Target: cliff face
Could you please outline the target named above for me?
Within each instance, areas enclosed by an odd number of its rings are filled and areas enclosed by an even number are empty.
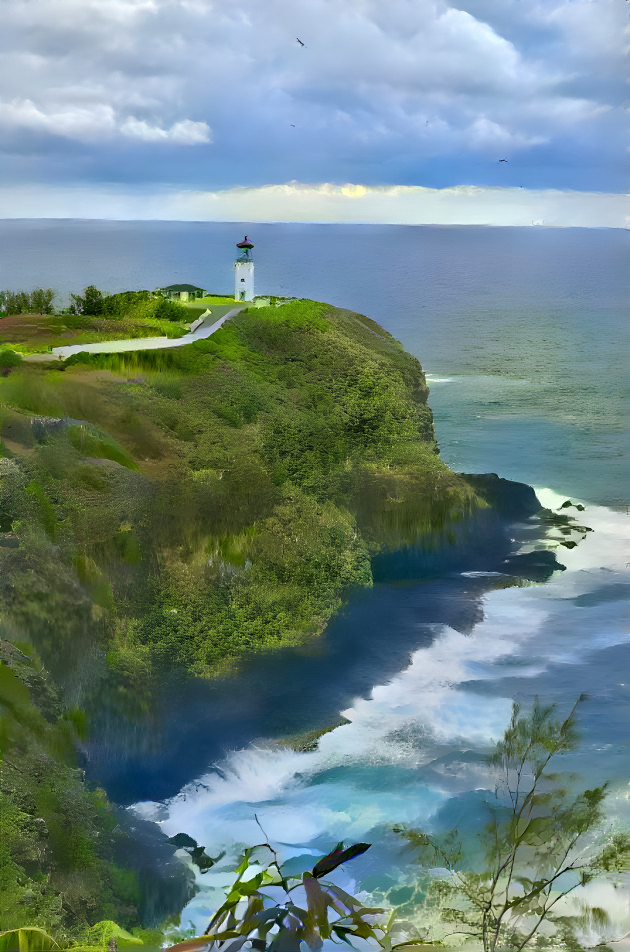
[[[38,926],[53,932],[59,941],[85,940],[88,928],[101,919],[113,919],[126,927],[160,924],[168,915],[176,915],[195,890],[192,875],[173,857],[173,847],[148,824],[131,825],[126,815],[109,802],[104,791],[85,782],[85,771],[77,767],[75,746],[85,729],[84,712],[64,706],[63,698],[29,646],[19,647],[0,637],[0,921],[2,930]]]
[[[59,368],[22,365],[0,382],[4,465],[0,521],[5,532],[0,550],[5,623],[16,636],[32,640],[46,664],[78,701],[88,680],[102,670],[102,653],[122,686],[133,685],[134,704],[158,668],[180,664],[199,674],[212,674],[245,653],[298,642],[321,630],[351,585],[371,585],[371,557],[378,549],[399,547],[459,516],[477,503],[471,488],[442,464],[437,454],[425,380],[420,365],[384,330],[363,316],[302,300],[283,307],[245,311],[209,339],[179,350],[76,357]]]

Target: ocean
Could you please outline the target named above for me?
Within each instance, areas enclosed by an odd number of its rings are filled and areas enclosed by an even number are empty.
[[[564,567],[547,581],[481,592],[474,621],[463,626],[444,608],[497,570],[481,557],[445,566],[429,586],[385,573],[372,591],[355,596],[321,641],[318,665],[303,651],[281,653],[282,684],[309,682],[299,700],[294,692],[268,688],[267,713],[251,705],[251,685],[271,683],[269,661],[256,662],[230,690],[230,705],[240,731],[228,737],[210,715],[203,722],[204,731],[218,734],[203,763],[195,745],[165,745],[149,766],[109,754],[94,774],[143,815],[159,820],[166,833],[187,832],[214,855],[226,849],[225,860],[199,879],[200,891],[184,912],[183,924],[203,929],[229,876],[226,865],[243,846],[261,839],[254,812],[283,856],[310,856],[329,849],[340,840],[372,842],[373,848],[350,865],[346,884],[392,902],[413,898],[415,867],[391,824],[404,823],[435,829],[457,826],[464,836],[473,832],[484,775],[478,760],[504,732],[514,698],[527,707],[537,695],[566,714],[581,693],[589,695],[580,708],[581,748],[566,761],[587,786],[609,780],[608,828],[630,822],[630,695],[630,514],[628,406],[628,233],[624,230],[162,222],[0,221],[0,285],[12,289],[54,286],[62,299],[92,283],[107,291],[189,282],[218,293],[232,290],[234,246],[246,232],[255,244],[256,292],[314,298],[364,313],[380,323],[422,362],[431,389],[430,400],[443,460],[459,472],[490,472],[534,486],[542,503],[555,509],[568,499],[585,507],[578,522],[592,530],[571,550],[550,536],[536,544],[552,549]],[[600,885],[591,892],[613,917],[606,940],[630,930],[630,891]],[[341,715],[348,722],[322,737],[316,750],[299,753],[273,743],[280,734],[320,726],[323,707],[333,723]],[[200,714],[217,702],[202,692],[194,701]]]
[[[234,244],[247,233],[254,242],[256,294],[274,293],[323,300],[367,314],[388,329],[421,362],[432,383],[431,399],[444,460],[458,470],[492,471],[533,484],[560,487],[560,491],[622,509],[628,504],[628,439],[627,388],[629,363],[628,304],[630,298],[629,231],[610,229],[576,229],[346,225],[23,220],[0,222],[0,288],[54,287],[62,304],[90,283],[108,292],[191,283],[218,293],[233,291]]]

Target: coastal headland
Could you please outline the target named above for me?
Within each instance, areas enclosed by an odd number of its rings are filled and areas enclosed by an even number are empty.
[[[3,923],[40,925],[72,938],[105,917],[127,926],[154,925],[181,908],[192,886],[186,869],[176,870],[164,839],[129,827],[106,796],[128,803],[140,792],[130,787],[131,774],[156,799],[198,772],[199,763],[213,757],[212,743],[243,742],[224,704],[209,741],[208,723],[195,720],[195,703],[216,684],[264,691],[280,653],[296,648],[306,657],[350,595],[389,575],[430,580],[461,564],[487,570],[485,578],[469,583],[464,598],[441,605],[453,625],[472,626],[485,588],[547,578],[559,565],[549,551],[518,556],[508,526],[528,523],[540,509],[532,490],[494,478],[468,478],[451,472],[440,460],[422,367],[392,336],[367,317],[318,302],[299,300],[277,307],[242,309],[211,336],[180,347],[108,354],[80,352],[61,362],[16,361],[0,379],[0,558],[2,674],[2,802],[11,834],[2,839],[7,876],[0,912]],[[360,675],[340,665],[326,683],[319,723],[294,721],[299,730],[322,730],[338,716],[339,683],[346,692],[363,689]],[[171,720],[158,745],[160,765],[185,737],[188,759],[163,789],[150,725]],[[374,663],[386,672],[387,663],[372,644]],[[403,653],[412,647],[402,638],[395,650]]]

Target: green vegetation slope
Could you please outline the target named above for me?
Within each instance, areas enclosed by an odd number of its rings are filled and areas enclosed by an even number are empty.
[[[157,869],[147,868],[121,815],[110,802],[102,789],[88,787],[84,771],[77,766],[75,746],[85,729],[85,718],[81,710],[69,708],[29,645],[16,646],[0,638],[0,930],[36,925],[54,932],[59,941],[86,940],[93,925],[107,918],[136,929],[140,920],[152,924],[165,918],[165,909],[175,914],[193,893],[192,877],[172,858],[173,851],[166,842],[156,841],[153,858]]]
[[[476,502],[472,490],[439,461],[422,368],[393,338],[366,317],[305,301],[241,313],[211,338],[180,349],[115,355],[79,355],[58,367],[21,364],[0,380],[3,464],[0,527],[5,533],[0,553],[5,625],[35,644],[47,666],[69,672],[78,646],[108,645],[109,663],[135,680],[162,665],[181,664],[200,674],[211,674],[242,654],[299,642],[322,630],[350,586],[371,584],[370,556],[381,547],[402,545],[464,513]],[[89,661],[89,648],[80,661],[83,673]]]

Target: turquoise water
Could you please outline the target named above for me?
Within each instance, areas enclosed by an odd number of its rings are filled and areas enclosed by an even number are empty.
[[[628,320],[627,231],[152,223],[0,223],[5,272],[0,282],[14,288],[53,284],[65,293],[92,283],[109,290],[191,281],[217,292],[230,289],[233,246],[246,231],[255,242],[257,291],[313,297],[361,311],[378,321],[419,358],[428,373],[437,434],[445,462],[463,472],[492,472],[535,485],[544,504],[556,508],[567,496],[586,505],[578,519],[593,530],[571,551],[552,539],[537,544],[553,550],[565,568],[545,583],[485,592],[477,601],[475,617],[463,626],[453,606],[484,577],[484,564],[451,564],[439,580],[443,611],[435,612],[434,595],[425,583],[382,581],[334,622],[328,636],[343,649],[333,658],[339,679],[365,664],[353,696],[344,700],[336,682],[314,676],[299,702],[293,692],[275,693],[267,703],[280,713],[275,732],[318,726],[318,695],[351,722],[322,737],[317,751],[298,753],[275,746],[269,718],[251,709],[251,684],[266,675],[263,664],[230,690],[230,704],[243,711],[243,730],[237,742],[197,766],[198,749],[177,748],[178,761],[188,758],[198,775],[175,796],[155,804],[145,793],[136,809],[159,820],[167,833],[188,832],[214,855],[225,848],[225,862],[199,880],[200,892],[184,913],[184,921],[204,926],[229,875],[227,865],[243,846],[261,838],[253,813],[285,856],[326,851],[340,839],[372,842],[374,847],[348,867],[356,886],[382,894],[414,881],[413,864],[389,825],[404,822],[436,829],[456,825],[465,834],[475,828],[481,789],[491,782],[477,761],[506,727],[513,698],[527,705],[537,693],[566,713],[582,691],[590,696],[581,709],[582,747],[567,765],[581,773],[587,785],[610,779],[609,824],[629,821],[630,553],[627,404]],[[597,899],[612,915],[609,939],[630,929],[630,893],[603,888]],[[299,653],[282,655],[287,684],[297,683],[309,661]],[[171,768],[167,749],[156,769],[167,777]],[[521,526],[514,545],[531,546]],[[390,664],[378,664],[378,651],[389,653]],[[369,650],[377,660],[370,665],[361,655]]]
[[[184,831],[206,846],[211,856],[226,850],[224,861],[198,880],[200,892],[184,911],[183,922],[203,930],[230,879],[230,866],[242,848],[261,839],[255,816],[284,858],[297,858],[308,868],[310,856],[323,854],[340,840],[370,842],[373,848],[350,866],[340,884],[346,888],[369,891],[378,902],[396,901],[400,888],[412,888],[416,879],[413,858],[392,831],[392,824],[404,823],[433,831],[454,828],[472,843],[484,820],[479,801],[486,785],[492,798],[493,780],[478,761],[507,726],[513,698],[526,708],[537,695],[566,714],[581,692],[589,694],[578,715],[582,741],[578,751],[555,766],[581,775],[585,787],[608,781],[607,831],[630,825],[628,719],[630,679],[628,624],[630,519],[610,509],[588,505],[580,517],[593,530],[574,550],[561,552],[565,569],[546,583],[485,593],[476,624],[463,630],[432,618],[425,584],[380,584],[332,625],[331,635],[351,631],[366,653],[376,632],[386,647],[403,626],[417,638],[396,673],[384,673],[339,712],[350,722],[321,738],[316,751],[296,754],[259,736],[215,759],[175,796],[162,803],[141,802],[134,809],[158,821],[169,836]],[[592,888],[587,898],[608,909],[612,924],[595,938],[612,939],[630,929],[630,892],[628,886]],[[455,600],[461,585],[472,587],[486,573],[463,569],[445,581]],[[314,703],[306,691],[300,700],[293,690],[286,695],[293,705]],[[564,497],[542,492],[542,502],[556,509]],[[328,694],[328,682],[323,679],[319,691]]]

